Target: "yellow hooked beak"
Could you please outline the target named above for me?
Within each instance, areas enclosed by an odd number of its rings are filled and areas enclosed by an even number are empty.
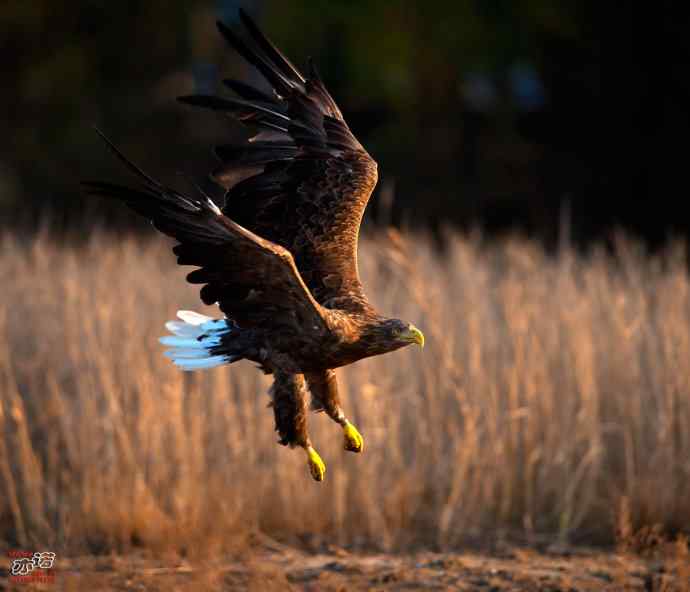
[[[400,336],[403,340],[418,344],[422,348],[424,347],[425,339],[423,333],[417,328],[413,325],[409,325],[408,329],[404,332]]]

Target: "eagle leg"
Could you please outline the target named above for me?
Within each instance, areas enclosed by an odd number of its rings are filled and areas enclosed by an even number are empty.
[[[346,451],[351,451],[357,453],[362,452],[364,447],[364,442],[362,436],[353,424],[346,420],[343,427],[345,443],[344,447]]]
[[[344,446],[345,450],[358,453],[363,451],[364,445],[363,437],[352,423],[346,417],[340,405],[338,393],[336,375],[334,370],[330,369],[325,371],[305,373],[311,394],[311,407],[313,411],[325,411],[330,418],[342,426],[344,437]]]
[[[307,446],[306,449],[308,460],[308,464],[312,477],[317,481],[323,481],[325,476],[326,468],[324,463],[320,456],[312,446]]]
[[[311,475],[317,481],[323,481],[326,469],[324,462],[311,444],[307,429],[307,421],[306,386],[303,374],[286,373],[278,370],[274,375],[274,383],[270,391],[274,413],[276,429],[280,436],[279,443],[290,447],[299,446],[305,450]]]

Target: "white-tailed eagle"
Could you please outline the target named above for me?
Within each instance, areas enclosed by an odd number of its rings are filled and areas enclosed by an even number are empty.
[[[108,141],[108,145],[141,182],[136,189],[105,183],[88,183],[91,192],[121,200],[179,243],[174,249],[179,264],[199,267],[188,275],[189,282],[202,285],[200,298],[207,304],[217,303],[225,317],[216,319],[185,311],[166,325],[172,335],[160,339],[169,349],[166,353],[181,369],[194,370],[249,359],[273,377],[272,402],[280,443],[305,449],[312,477],[321,481],[326,467],[312,445],[307,430],[307,390],[311,395],[311,410],[324,411],[344,429],[345,449],[361,453],[364,439],[344,415],[338,397],[335,368],[412,344],[424,345],[424,336],[412,324],[380,315],[368,302],[358,275],[357,246],[361,218],[377,179],[377,165],[348,128],[340,111],[311,64],[305,77],[263,34],[244,12],[239,15],[252,43],[245,42],[221,22],[217,26],[228,43],[263,75],[273,89],[271,94],[235,80],[224,81],[235,96],[226,98],[196,95],[179,98],[184,103],[225,112],[258,132],[243,145],[221,145],[214,149],[222,164],[211,176],[227,193],[222,211],[207,195],[186,196],[158,182],[134,165]]]

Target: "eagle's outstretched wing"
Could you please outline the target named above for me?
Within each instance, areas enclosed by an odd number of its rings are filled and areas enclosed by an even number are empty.
[[[260,71],[274,89],[271,95],[238,81],[230,80],[224,82],[239,98],[194,95],[180,98],[182,102],[230,113],[240,121],[258,128],[258,134],[241,146],[217,146],[215,151],[223,164],[213,175],[214,179],[227,190],[224,213],[252,231],[290,250],[301,274],[315,299],[326,307],[355,311],[370,310],[359,279],[357,263],[357,245],[360,222],[368,200],[377,180],[377,165],[350,131],[341,113],[311,64],[309,77],[305,78],[259,30],[241,10],[241,19],[255,44],[251,48],[222,23],[218,23],[219,30],[231,46]]]
[[[135,189],[107,183],[85,183],[92,193],[121,200],[138,213],[151,220],[157,229],[180,242],[173,249],[181,265],[193,265],[201,268],[187,275],[191,283],[205,284],[201,291],[202,299],[208,304],[217,302],[226,315],[246,327],[257,327],[273,330],[285,330],[314,336],[327,329],[320,305],[313,299],[296,268],[292,255],[284,248],[256,235],[225,216],[213,202],[202,193],[199,199],[188,197],[157,182],[129,161],[106,137],[101,135],[111,149],[126,166],[138,176],[141,182],[140,187]]]

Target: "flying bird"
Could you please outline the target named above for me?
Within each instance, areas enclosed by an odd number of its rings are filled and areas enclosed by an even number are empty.
[[[215,319],[189,311],[178,311],[179,320],[165,323],[171,335],[160,338],[173,362],[183,370],[205,369],[246,359],[274,378],[270,393],[279,443],[304,449],[312,478],[322,481],[326,466],[312,444],[307,430],[308,398],[311,410],[324,412],[342,427],[346,451],[362,452],[364,438],[346,416],[339,401],[335,369],[368,357],[387,353],[411,344],[425,345],[423,333],[411,323],[381,315],[367,300],[358,274],[357,247],[360,222],[377,179],[377,164],[354,136],[310,60],[306,77],[269,41],[244,11],[239,13],[248,43],[220,21],[217,28],[230,46],[260,72],[272,88],[270,93],[236,80],[224,80],[233,97],[197,95],[180,97],[182,103],[227,113],[257,133],[242,145],[219,145],[214,150],[221,163],[211,176],[225,191],[225,204],[221,210],[200,188],[195,196],[185,195],[153,179],[125,157],[101,132],[110,149],[139,179],[136,189],[103,182],[87,183],[91,193],[118,199],[152,222],[156,229],[178,241],[173,250],[180,264],[198,267],[186,277],[192,284],[204,284],[199,295],[205,304],[217,304],[225,317]]]

